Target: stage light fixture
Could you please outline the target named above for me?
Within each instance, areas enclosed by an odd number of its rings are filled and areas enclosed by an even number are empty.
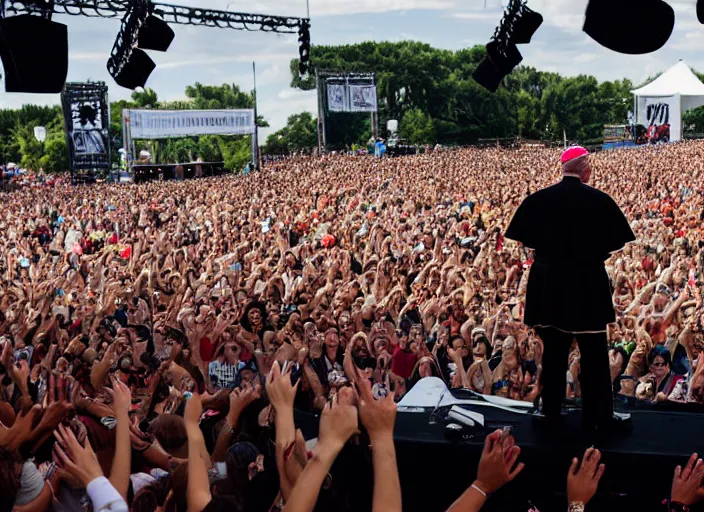
[[[528,8],[524,0],[511,0],[498,27],[492,39],[486,46],[487,53],[472,74],[476,82],[491,92],[496,92],[503,78],[522,62],[523,58],[516,45],[529,43],[543,21],[542,15]]]
[[[310,63],[310,22],[307,20],[303,20],[300,25],[299,30],[299,74],[304,75],[308,74]]]
[[[675,21],[675,16],[673,8],[662,0],[642,0],[635,2],[628,0],[590,0],[587,7],[583,31],[598,43],[607,48],[620,53],[636,55],[651,53],[661,48],[671,36]],[[624,33],[624,20],[628,20],[629,32]]]
[[[5,92],[40,93],[60,93],[65,85],[68,69],[68,41],[66,25],[36,16],[27,14],[0,19],[0,58],[4,66]]]
[[[144,49],[165,52],[167,51],[175,36],[173,29],[163,20],[151,14],[144,24],[139,30],[138,37],[138,47]]]
[[[152,60],[142,49],[134,48],[131,53],[130,57],[118,72],[113,77],[118,85],[133,90],[139,87],[144,87],[149,77],[157,65]]]
[[[107,66],[110,73],[118,85],[132,90],[146,85],[147,80],[156,66],[152,59],[144,52],[143,48],[151,49],[159,51],[166,51],[173,40],[174,33],[167,23],[151,14],[151,6],[147,0],[136,0],[131,6],[124,18]]]
[[[524,2],[514,23],[512,38],[512,42],[515,44],[529,44],[533,36],[543,22],[543,16],[529,8]]]

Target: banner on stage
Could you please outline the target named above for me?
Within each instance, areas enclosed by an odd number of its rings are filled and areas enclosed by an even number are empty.
[[[351,112],[377,112],[377,98],[376,87],[373,85],[350,85],[349,87],[351,102]]]
[[[678,94],[673,96],[661,97],[638,97],[638,110],[637,114],[638,122],[646,128],[646,137],[651,142],[675,142],[680,141],[682,137],[681,116],[681,96]]]
[[[355,113],[364,112],[377,112],[377,94],[375,85],[355,85],[328,83],[327,87],[328,103],[328,110],[331,112],[351,112]]]
[[[145,110],[125,110],[122,115],[129,126],[132,139],[154,139],[209,135],[249,135],[255,132],[254,110],[195,110],[173,111]]]
[[[328,107],[330,112],[349,112],[348,90],[346,86],[342,84],[328,84],[327,88],[328,90]]]

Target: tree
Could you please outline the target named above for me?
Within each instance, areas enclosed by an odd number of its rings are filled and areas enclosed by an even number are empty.
[[[269,136],[266,143],[265,152],[269,154],[284,154],[294,151],[298,151],[306,149],[311,149],[317,146],[317,119],[313,117],[311,113],[307,112],[304,112],[290,116],[285,127]]]
[[[40,160],[43,154],[43,145],[35,137],[33,127],[27,124],[22,125],[17,125],[12,131],[12,135],[14,142],[17,146],[21,155],[21,159],[19,165],[23,168],[27,168],[33,170],[38,170],[42,167]]]
[[[154,109],[159,108],[159,105],[157,93],[151,88],[148,88],[143,91],[139,92],[135,90],[132,94],[132,100],[135,105],[139,108],[143,108]]]
[[[520,66],[505,78],[496,94],[489,93],[474,81],[472,74],[487,52],[480,46],[455,51],[436,49],[424,43],[409,41],[396,42],[367,42],[353,45],[333,46],[314,46],[311,51],[312,73],[303,79],[298,74],[298,60],[291,61],[292,87],[308,90],[315,89],[315,69],[343,72],[375,72],[380,120],[402,119],[414,110],[409,119],[415,122],[420,111],[431,119],[437,141],[444,144],[471,144],[481,138],[501,138],[519,135],[530,138],[562,138],[563,130],[574,140],[590,140],[601,136],[604,124],[623,123],[631,106],[632,83],[628,80],[600,83],[592,76],[582,75],[577,77],[565,78],[556,73],[541,72],[530,66]],[[368,121],[362,116],[346,117],[342,114],[325,113],[329,146],[340,147],[351,141],[365,140],[370,134]]]
[[[413,145],[435,144],[435,127],[432,118],[426,113],[419,109],[414,109],[406,112],[401,122],[399,135],[404,139],[408,140]]]

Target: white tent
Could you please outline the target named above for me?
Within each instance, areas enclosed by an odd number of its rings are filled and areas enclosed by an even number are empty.
[[[684,111],[704,105],[704,85],[691,70],[687,64],[681,60],[679,62],[650,83],[638,89],[631,91],[634,96],[634,104],[636,119],[636,124],[657,128],[663,125],[669,125],[670,133],[668,140],[673,141],[681,140],[682,133],[681,118]]]

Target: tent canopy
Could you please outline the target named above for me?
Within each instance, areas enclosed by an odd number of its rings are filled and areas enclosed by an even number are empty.
[[[681,60],[679,62],[650,83],[638,89],[631,91],[636,97],[664,97],[673,96],[679,94],[682,100],[682,112],[694,108],[704,105],[704,85],[685,62]]]

